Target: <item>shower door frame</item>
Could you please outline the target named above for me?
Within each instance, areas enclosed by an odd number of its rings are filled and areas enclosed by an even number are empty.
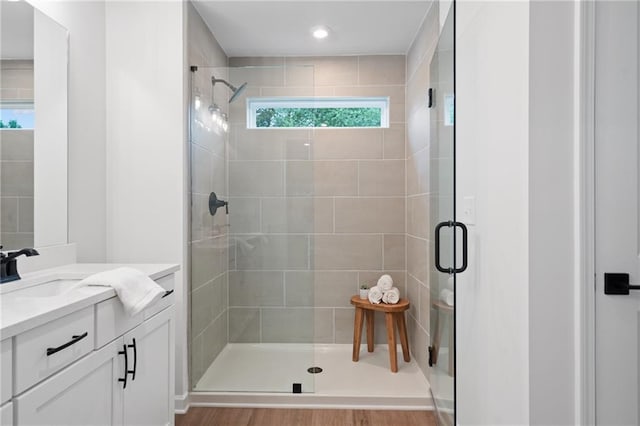
[[[463,272],[467,266],[467,229],[463,223],[457,222],[456,209],[456,135],[457,120],[455,112],[456,106],[456,0],[453,0],[439,36],[434,56],[438,54],[440,45],[447,30],[447,21],[451,18],[451,63],[452,93],[450,94],[453,112],[451,161],[450,165],[452,174],[451,185],[451,200],[449,217],[431,217],[430,226],[434,227],[434,266],[439,273],[448,274],[454,280],[452,289],[454,297],[451,318],[448,325],[451,329],[451,339],[448,350],[453,350],[453,372],[448,372],[453,378],[453,385],[451,393],[452,400],[452,413],[448,413],[439,406],[433,384],[436,381],[431,381],[430,391],[438,424],[453,425],[457,424],[457,393],[456,366],[457,362],[456,351],[457,332],[456,309],[457,305],[456,278],[457,274]],[[448,241],[450,245],[450,265],[441,266],[441,254],[440,233],[443,228],[452,228]],[[432,364],[432,354],[434,339],[432,326],[428,351],[429,367],[435,370],[436,366]],[[462,230],[462,265],[458,267],[458,229]],[[434,104],[438,108],[439,94],[429,89],[429,108]],[[436,317],[436,321],[445,321],[446,317],[438,319],[444,315],[430,307],[431,320]],[[431,298],[438,300],[440,293],[440,278],[436,282],[437,289],[435,295],[431,290]],[[435,189],[434,179],[430,179],[430,187]],[[437,83],[441,83],[441,77],[439,72]],[[444,112],[445,106],[444,97],[442,97],[443,103],[442,107]],[[446,172],[436,176],[441,177],[446,176]],[[452,414],[450,418],[444,414]],[[436,277],[442,278],[441,274]],[[446,124],[446,119],[442,119]]]

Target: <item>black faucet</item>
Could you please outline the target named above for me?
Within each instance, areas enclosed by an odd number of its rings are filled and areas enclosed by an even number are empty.
[[[0,284],[13,281],[20,279],[17,268],[17,257],[24,255],[28,257],[40,254],[35,249],[34,248],[26,248],[16,251],[5,253],[1,251],[2,247],[0,245]]]

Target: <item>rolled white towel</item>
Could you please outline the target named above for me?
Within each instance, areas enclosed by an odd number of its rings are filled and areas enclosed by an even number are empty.
[[[446,288],[452,291],[453,291],[454,285],[454,281],[453,274],[450,274],[447,280],[447,286]]]
[[[399,302],[400,296],[400,292],[398,288],[394,287],[383,293],[383,296],[382,301],[387,304],[396,304]]]
[[[383,274],[379,279],[377,283],[377,286],[384,292],[390,290],[393,286],[393,280],[391,276],[387,274]]]
[[[368,300],[373,304],[379,304],[382,299],[383,295],[383,293],[378,286],[374,286],[369,289],[368,296]]]
[[[454,292],[448,289],[442,289],[440,293],[440,300],[450,306],[454,306]]]

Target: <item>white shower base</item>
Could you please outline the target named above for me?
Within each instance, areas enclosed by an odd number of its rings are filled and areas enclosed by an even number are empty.
[[[398,373],[392,373],[389,368],[388,349],[386,345],[376,345],[374,353],[368,353],[364,344],[361,349],[359,362],[355,363],[351,360],[352,344],[228,344],[207,370],[190,395],[190,403],[194,406],[247,406],[368,408],[389,409],[432,409],[429,384],[415,362],[405,363],[402,358],[401,348],[398,346]],[[302,383],[302,394],[292,394],[292,383]],[[312,366],[322,367],[323,373],[309,374],[306,369]]]

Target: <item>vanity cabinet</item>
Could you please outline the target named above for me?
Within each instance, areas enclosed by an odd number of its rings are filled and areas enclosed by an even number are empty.
[[[125,315],[117,298],[113,297],[75,311],[65,316],[2,341],[3,397],[9,392],[8,402],[0,403],[0,425],[116,425],[120,426],[173,425],[174,385],[174,297],[172,293],[174,280],[172,275],[155,280],[167,290],[167,296],[134,318]],[[13,374],[5,372],[7,359],[13,362]],[[63,348],[49,356],[52,347]],[[13,384],[5,378],[16,378]]]
[[[14,399],[17,425],[172,425],[172,398],[173,332],[173,308],[169,308],[154,316],[123,336],[78,361],[62,372],[48,379]]]

